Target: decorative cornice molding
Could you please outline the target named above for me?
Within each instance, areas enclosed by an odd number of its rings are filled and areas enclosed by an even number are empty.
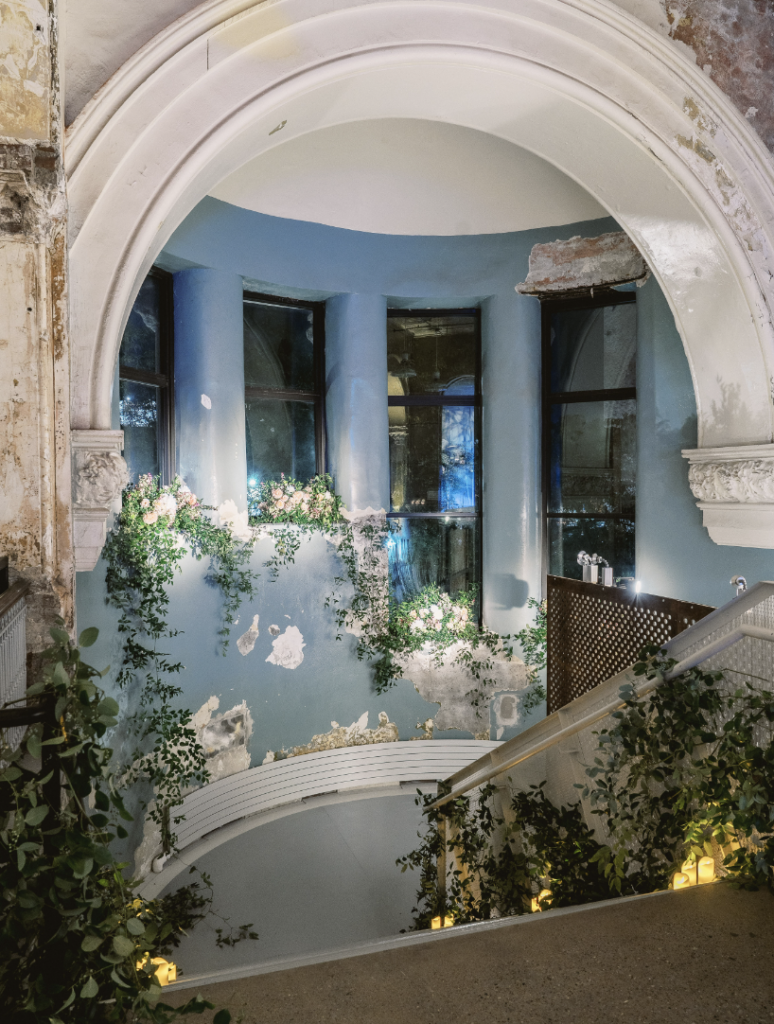
[[[124,434],[121,430],[74,430],[70,433],[73,464],[72,483],[73,505],[73,535],[76,571],[91,571],[96,565],[106,538],[106,525],[112,503],[121,496],[122,491],[129,481],[128,467],[122,456]]]
[[[689,462],[689,484],[703,515],[703,522],[713,540],[718,544],[762,548],[774,548],[774,443],[739,447],[683,450],[682,454]]]

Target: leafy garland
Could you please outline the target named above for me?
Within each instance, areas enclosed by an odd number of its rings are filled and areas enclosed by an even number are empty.
[[[210,556],[209,578],[221,588],[225,600],[224,624],[220,632],[225,650],[233,621],[243,596],[253,597],[255,575],[248,565],[255,541],[245,522],[241,523],[232,502],[225,503],[219,510],[226,526],[217,526],[204,514],[205,508],[179,477],[164,488],[150,474],[141,476],[137,485],[124,490],[122,508],[115,527],[108,537],[104,551],[108,602],[121,611],[117,630],[123,637],[123,657],[117,680],[122,689],[139,680],[140,693],[131,727],[137,738],[137,746],[123,776],[124,785],[146,778],[153,786],[156,798],[149,812],[161,829],[166,851],[176,843],[173,828],[180,819],[170,822],[170,809],[181,804],[185,787],[209,780],[204,754],[191,723],[192,711],[172,704],[184,691],[168,679],[184,668],[158,649],[161,642],[179,634],[168,626],[169,589],[189,549],[199,559]]]
[[[623,709],[614,714],[615,725],[600,731],[598,750],[584,792],[611,839],[602,845],[584,822],[580,804],[556,808],[539,787],[513,795],[507,822],[492,809],[495,787],[485,786],[477,799],[464,796],[426,814],[429,827],[418,848],[396,862],[403,869],[420,870],[414,927],[425,928],[441,913],[456,923],[531,912],[536,898],[540,908],[570,905],[667,888],[673,875],[686,863],[711,855],[721,876],[744,888],[774,887],[774,692],[749,680],[733,692],[721,688],[722,673],[708,673],[696,667],[644,697],[636,697],[632,685],[622,688]],[[646,647],[633,672],[654,679],[676,664],[655,647]],[[448,849],[457,863],[444,888],[438,883],[437,862],[442,846],[440,823],[446,823]],[[416,803],[427,806],[437,797],[419,796]]]
[[[111,851],[111,842],[128,835],[120,821],[131,821],[110,763],[113,751],[102,743],[107,730],[117,726],[118,705],[95,682],[102,674],[86,664],[61,625],[50,631],[55,644],[45,652],[43,678],[27,690],[26,697],[44,702],[46,721],[29,729],[19,749],[3,748],[0,776],[0,882],[3,892],[3,926],[0,932],[0,986],[9,1024],[46,1020],[52,1024],[136,1020],[168,1024],[180,1016],[214,1007],[197,996],[178,1009],[164,1004],[154,958],[170,952],[179,942],[181,934],[203,917],[211,901],[195,883],[159,900],[142,900]],[[97,639],[97,629],[87,629],[79,637],[80,646],[89,647]],[[226,1010],[215,1015],[215,1024],[227,1024],[231,1017]],[[44,768],[36,770],[42,754]]]

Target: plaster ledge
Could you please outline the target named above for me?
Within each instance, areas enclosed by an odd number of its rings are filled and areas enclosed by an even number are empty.
[[[76,571],[91,571],[96,566],[106,539],[106,526],[111,504],[120,497],[123,489],[130,480],[127,465],[121,454],[124,446],[124,436],[122,430],[72,430],[71,437],[73,472],[73,539]]]
[[[721,448],[687,449],[681,453],[689,462],[689,485],[703,516],[703,523],[713,541],[720,545],[774,549],[774,444],[758,444],[745,446]]]

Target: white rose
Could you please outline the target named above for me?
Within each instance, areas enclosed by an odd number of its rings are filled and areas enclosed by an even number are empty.
[[[168,493],[162,493],[153,503],[154,510],[170,519],[174,519],[177,512],[177,503],[174,497]]]
[[[156,522],[159,518],[159,514],[154,511],[146,512],[143,516],[143,521],[147,524],[152,524]]]

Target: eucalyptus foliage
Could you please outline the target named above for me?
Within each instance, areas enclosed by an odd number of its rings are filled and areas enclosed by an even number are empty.
[[[484,787],[477,798],[464,797],[427,812],[428,827],[418,848],[396,863],[421,872],[414,926],[421,928],[443,912],[461,922],[526,912],[541,889],[551,890],[540,906],[561,906],[665,889],[684,862],[711,855],[719,875],[744,888],[774,887],[774,694],[769,683],[747,678],[732,691],[721,674],[696,668],[638,698],[633,684],[621,688],[622,709],[612,714],[614,724],[598,733],[598,748],[582,791],[600,822],[594,832],[586,826],[580,804],[556,808],[540,786],[515,794],[506,814],[494,813],[495,787]],[[636,675],[659,680],[674,664],[656,647],[646,647],[634,669]],[[441,822],[445,821],[447,850],[455,865],[444,888],[437,874],[437,859],[442,850]],[[437,798],[425,797],[420,800],[426,807]]]
[[[23,745],[16,750],[2,749],[0,779],[0,882],[3,902],[0,923],[0,990],[8,1024],[77,1024],[142,1020],[165,1024],[180,1016],[213,1007],[197,996],[177,1010],[159,1001],[162,993],[151,959],[169,951],[177,942],[182,929],[193,925],[208,902],[190,885],[167,899],[147,901],[137,896],[134,884],[123,878],[126,865],[116,861],[110,843],[127,835],[121,822],[130,820],[111,767],[112,750],[103,743],[106,731],[117,725],[118,704],[101,690],[96,681],[102,674],[86,664],[62,627],[51,629],[54,645],[45,652],[43,677],[25,695],[44,703],[45,721],[28,729]],[[96,628],[82,632],[79,646],[89,647],[97,638]],[[228,1024],[228,1012],[216,1014],[217,1024]]]

